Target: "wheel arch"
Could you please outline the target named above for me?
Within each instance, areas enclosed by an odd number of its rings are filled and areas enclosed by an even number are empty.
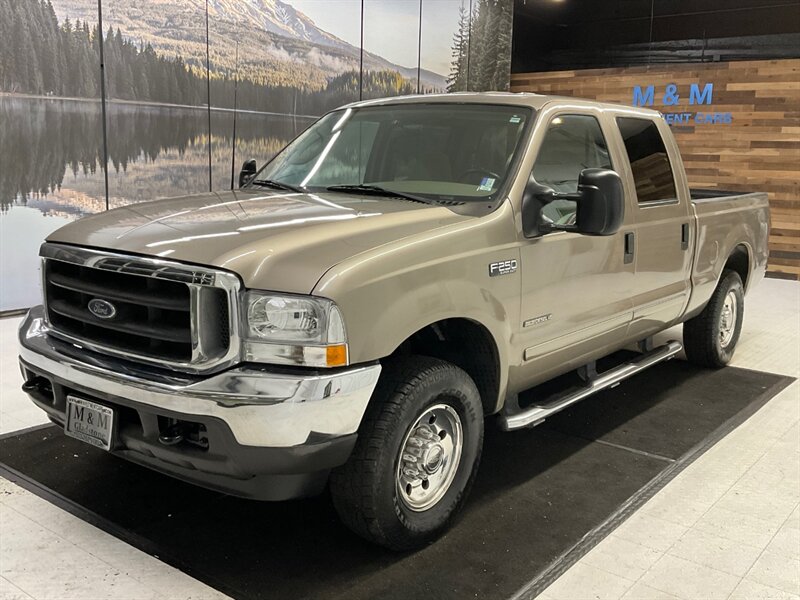
[[[505,387],[502,378],[501,357],[498,343],[488,327],[472,318],[454,317],[437,320],[419,329],[402,341],[389,356],[385,357],[382,362],[397,356],[410,355],[421,355],[430,356],[451,362],[465,371],[473,379],[480,394],[485,415],[496,413],[501,407],[501,389]]]
[[[759,278],[753,276],[756,269],[755,255],[749,243],[742,241],[730,245],[727,252],[714,253],[717,257],[713,262],[713,268],[706,269],[702,275],[695,273],[693,277],[693,289],[689,304],[682,320],[685,321],[698,315],[707,305],[718,286],[726,270],[732,270],[738,274],[742,281],[744,291],[747,292]],[[714,246],[719,246],[715,241]]]
[[[725,270],[733,270],[740,276],[744,289],[747,290],[747,286],[750,274],[752,270],[752,254],[746,243],[741,243],[734,247],[723,266],[717,282],[717,286]]]

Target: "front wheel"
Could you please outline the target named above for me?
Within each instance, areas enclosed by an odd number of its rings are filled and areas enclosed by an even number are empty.
[[[738,273],[731,270],[725,270],[717,287],[707,305],[701,313],[685,323],[683,328],[685,352],[689,361],[700,366],[716,368],[722,367],[729,363],[733,356],[741,331],[744,312],[744,294],[742,281]]]
[[[332,473],[330,483],[332,499],[342,521],[356,533],[372,542],[394,550],[407,550],[427,544],[446,530],[464,503],[477,471],[483,442],[483,410],[478,390],[469,375],[453,364],[432,357],[413,356],[395,359],[387,363],[361,426],[355,448],[347,463]]]

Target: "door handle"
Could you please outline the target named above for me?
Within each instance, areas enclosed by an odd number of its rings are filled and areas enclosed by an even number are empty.
[[[635,245],[635,236],[634,232],[627,232],[624,237],[624,264],[629,264],[634,261]]]
[[[681,227],[681,249],[685,251],[689,248],[689,223],[683,223]]]

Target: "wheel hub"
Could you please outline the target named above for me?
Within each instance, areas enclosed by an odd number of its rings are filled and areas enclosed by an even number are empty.
[[[437,444],[432,444],[425,452],[423,456],[423,467],[427,474],[433,474],[442,466],[444,451],[441,445]]]
[[[430,424],[424,424],[417,427],[407,441],[402,454],[403,472],[411,483],[416,479],[426,479],[430,475],[435,473],[442,467],[445,456],[445,450],[440,441],[439,433]]]
[[[461,422],[459,416],[451,406],[441,404],[426,410],[416,421],[409,430],[402,446],[398,463],[397,486],[398,496],[407,507],[415,511],[422,511],[431,507],[443,497],[453,480],[458,467],[463,443]]]
[[[737,298],[732,290],[726,295],[720,315],[719,334],[720,344],[723,349],[730,344],[735,332],[737,317]]]

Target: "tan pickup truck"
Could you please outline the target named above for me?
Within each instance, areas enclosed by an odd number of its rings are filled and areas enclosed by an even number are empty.
[[[42,247],[44,304],[31,310],[19,333],[25,392],[68,434],[137,463],[202,486],[253,499],[278,500],[319,493],[327,484],[342,520],[358,534],[392,549],[424,545],[445,530],[465,501],[479,465],[485,421],[509,430],[536,425],[553,413],[681,351],[681,342],[654,346],[653,334],[684,322],[683,344],[690,362],[717,368],[729,362],[741,332],[745,293],[765,275],[769,217],[767,195],[689,190],[676,143],[662,117],[654,111],[541,95],[491,93],[405,97],[352,104],[323,116],[260,170],[249,160],[240,174],[240,190],[136,204],[82,219],[53,233]],[[572,370],[584,383],[521,406],[519,393]],[[628,346],[639,348],[635,358],[598,372],[596,361]]]

